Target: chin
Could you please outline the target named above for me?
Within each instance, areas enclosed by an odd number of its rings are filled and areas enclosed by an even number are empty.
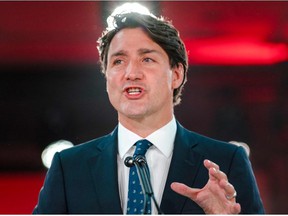
[[[121,115],[125,116],[130,119],[142,119],[146,117],[144,116],[147,116],[146,112],[135,112],[135,110],[131,111],[130,109],[130,112],[127,112],[127,110],[121,113],[123,114]]]
[[[147,113],[147,108],[146,106],[142,106],[142,104],[123,104],[120,108],[119,106],[120,110],[119,111],[124,115],[130,118],[140,118],[144,117]]]
[[[126,114],[124,115],[131,119],[141,119],[145,117],[145,115],[137,113],[128,113],[130,114]]]

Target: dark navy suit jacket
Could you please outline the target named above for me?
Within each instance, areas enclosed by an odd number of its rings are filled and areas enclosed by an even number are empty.
[[[38,203],[33,212],[41,214],[66,213],[84,214],[88,213],[93,214],[123,214],[120,201],[119,195],[117,171],[117,127],[111,134],[74,147],[55,154],[51,167],[47,173],[43,187],[40,192]],[[250,162],[244,149],[228,143],[220,142],[187,130],[177,122],[177,130],[172,159],[161,203],[161,209],[166,214],[201,214],[205,212],[195,203],[189,199],[174,192],[170,189],[170,185],[173,181],[184,183],[190,187],[201,188],[207,183],[208,177],[207,169],[203,165],[203,160],[208,159],[218,164],[223,172],[227,174],[229,180],[235,188],[237,192],[237,200],[241,205],[242,213],[249,213],[253,214],[264,213],[264,210]]]

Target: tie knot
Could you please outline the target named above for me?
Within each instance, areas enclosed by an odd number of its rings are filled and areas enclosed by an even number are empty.
[[[144,156],[146,153],[149,147],[153,145],[147,140],[145,139],[141,140],[140,140],[136,142],[136,148],[134,154],[134,156],[140,155]]]

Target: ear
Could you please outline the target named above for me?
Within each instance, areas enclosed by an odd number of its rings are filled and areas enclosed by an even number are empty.
[[[177,89],[182,83],[184,78],[184,68],[182,64],[180,63],[178,63],[178,65],[173,67],[172,70],[172,87],[173,89]]]

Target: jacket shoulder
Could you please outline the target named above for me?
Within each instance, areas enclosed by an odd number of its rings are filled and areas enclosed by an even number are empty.
[[[114,131],[109,134],[105,135],[101,137],[96,138],[83,143],[81,143],[70,148],[64,150],[59,153],[62,158],[68,157],[83,156],[87,154],[90,155],[94,153],[100,152],[112,145],[117,145],[117,135],[114,133],[118,133],[117,132],[116,128]]]
[[[180,137],[188,141],[187,143],[197,146],[197,148],[208,150],[211,149],[218,148],[222,149],[223,148],[232,151],[234,151],[239,147],[235,145],[226,141],[224,141],[212,138],[202,134],[189,130],[185,128],[179,124],[178,129],[179,137]]]

